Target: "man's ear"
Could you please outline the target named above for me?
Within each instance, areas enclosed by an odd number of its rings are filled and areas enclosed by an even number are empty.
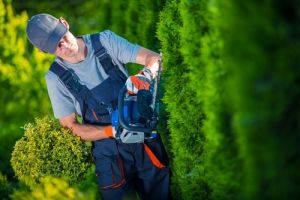
[[[66,28],[67,26],[67,29],[69,29],[69,25],[67,21],[62,17],[60,17],[59,20]]]

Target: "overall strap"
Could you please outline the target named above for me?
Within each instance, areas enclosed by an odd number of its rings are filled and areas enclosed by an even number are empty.
[[[70,70],[65,68],[56,62],[53,62],[49,70],[56,74],[66,87],[76,99],[78,102],[82,111],[82,116],[85,116],[86,108],[86,106],[84,100],[86,96],[90,94],[90,90],[84,85],[80,83],[78,78],[75,74],[75,73]],[[92,98],[90,98],[90,103],[96,105],[97,103],[96,99]]]
[[[101,43],[100,39],[100,35],[99,33],[95,33],[90,35],[91,40],[93,49],[94,49],[94,54],[98,59],[107,74],[108,74],[110,70],[117,66],[113,64],[111,56],[108,54],[106,50]]]
[[[70,70],[65,68],[56,62],[53,62],[50,68],[50,72],[51,71],[57,75],[66,87],[72,94],[76,99],[79,102],[81,102],[83,97],[89,92],[89,90],[86,86],[81,84],[75,73]]]

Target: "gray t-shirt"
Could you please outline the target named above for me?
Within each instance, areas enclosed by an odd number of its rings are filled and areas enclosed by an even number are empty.
[[[80,80],[80,83],[86,85],[90,89],[94,88],[108,77],[98,59],[94,56],[94,52],[89,35],[82,36],[84,41],[87,48],[87,54],[86,58],[82,61],[75,64],[69,63],[58,58],[54,60],[59,63],[59,64],[74,71]],[[81,112],[79,104],[73,95],[69,91],[61,81],[56,74],[49,70],[45,76],[49,95],[51,102],[55,118],[59,119],[74,113],[81,115]],[[127,75],[126,69],[123,68],[122,64],[130,63],[135,63],[138,51],[140,46],[128,42],[128,41],[121,37],[108,30],[107,30],[100,33],[100,39],[101,43],[111,57],[114,63],[118,65],[121,70]]]

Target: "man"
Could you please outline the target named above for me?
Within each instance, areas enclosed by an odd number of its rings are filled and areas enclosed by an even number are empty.
[[[129,42],[108,30],[95,34],[76,37],[69,31],[69,25],[66,20],[62,18],[58,19],[48,14],[39,14],[32,17],[28,22],[26,31],[29,41],[43,52],[54,54],[56,58],[46,76],[47,86],[55,117],[59,119],[61,125],[71,130],[74,135],[78,136],[83,140],[93,141],[93,147],[92,151],[94,158],[100,191],[104,199],[121,199],[127,191],[133,187],[137,190],[142,199],[169,199],[169,170],[167,158],[159,136],[144,143],[125,144],[115,138],[116,131],[111,124],[111,111],[116,109],[116,102],[119,91],[126,83],[129,94],[135,94],[141,89],[149,90],[149,81],[156,76],[159,57],[159,54]],[[146,66],[138,75],[128,77],[124,65],[130,62]],[[83,118],[83,124],[77,123],[76,114]]]

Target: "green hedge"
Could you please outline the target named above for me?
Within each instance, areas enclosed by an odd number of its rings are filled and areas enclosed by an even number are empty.
[[[177,100],[170,105],[166,102],[171,102],[172,93],[177,90],[179,86],[176,82],[176,78],[181,76],[182,71],[182,67],[179,66],[182,64],[182,58],[178,50],[179,46],[178,42],[173,42],[179,40],[179,33],[178,31],[181,24],[177,7],[178,1],[173,0],[171,1],[167,1],[165,6],[160,15],[160,19],[157,32],[159,40],[161,41],[163,55],[164,73],[163,79],[166,84],[164,84],[165,96],[163,99],[166,105],[166,110],[169,115],[168,128],[172,124],[172,120],[175,121],[171,115],[171,105],[176,106]],[[179,170],[180,168],[175,169],[176,162],[175,157],[177,152],[173,150],[172,141],[171,142],[169,151],[171,151],[172,158],[171,163],[171,168],[174,175],[171,180],[172,182],[172,193],[175,199],[181,199],[180,184],[180,179],[178,174],[182,173]],[[174,135],[170,135],[171,139],[173,141]],[[170,128],[169,128],[171,133],[174,131]],[[173,129],[176,129],[175,126]]]
[[[224,35],[225,60],[224,65],[230,76],[228,89],[234,109],[234,126],[239,144],[240,151],[244,161],[244,168],[243,172],[244,180],[241,197],[245,199],[300,199],[299,187],[300,176],[298,172],[300,165],[300,150],[299,146],[300,132],[300,106],[299,102],[300,92],[299,88],[300,84],[300,40],[299,27],[300,17],[299,13],[300,5],[299,1],[244,1],[230,0],[222,8],[223,18],[219,20],[223,23],[221,35]]]
[[[137,26],[133,26],[137,31],[136,30],[137,34],[136,36],[138,39],[138,43],[139,43],[143,46],[152,50],[159,52],[161,47],[159,43],[157,36],[156,38],[157,24],[159,20],[159,14],[165,4],[165,0],[143,0],[145,1],[140,1],[139,0],[140,4],[137,8],[139,11],[139,17],[137,25],[133,19],[131,23]]]
[[[194,65],[191,75],[196,85],[204,84],[205,86],[204,92],[195,90],[198,95],[198,98],[202,98],[204,102],[204,108],[207,118],[204,123],[204,132],[206,137],[205,150],[207,153],[205,158],[206,178],[211,190],[211,199],[239,199],[238,193],[239,194],[241,186],[241,177],[242,161],[239,154],[239,148],[236,140],[235,131],[233,130],[232,123],[233,113],[232,104],[228,96],[228,92],[226,82],[230,77],[230,75],[224,66],[223,55],[223,49],[224,37],[220,34],[219,19],[223,19],[220,10],[225,9],[216,3],[211,3],[207,5],[206,15],[202,17],[207,21],[207,27],[201,39],[201,53],[200,60],[205,67],[205,83],[197,81],[197,66]]]
[[[13,192],[13,188],[11,184],[11,183],[8,182],[7,177],[0,172],[0,199],[4,200],[9,199],[9,195]]]
[[[12,180],[14,176],[14,173],[10,163],[11,157],[11,153],[12,151],[16,141],[22,137],[23,133],[22,134],[21,124],[12,124],[0,123],[0,161],[1,159],[0,166],[0,174],[1,172],[6,175],[9,180]]]
[[[158,26],[158,36],[161,41],[163,54],[164,66],[165,95],[163,100],[166,105],[166,109],[169,114],[168,127],[170,131],[171,143],[173,177],[172,181],[173,193],[174,198],[181,199],[191,199],[196,196],[207,196],[206,184],[203,179],[204,172],[202,165],[203,159],[201,156],[203,152],[203,144],[204,140],[202,130],[202,125],[203,115],[201,103],[197,99],[193,98],[193,92],[190,86],[190,80],[187,73],[189,70],[187,64],[183,62],[183,57],[181,53],[180,36],[180,30],[183,24],[180,16],[179,1],[168,1],[160,16],[160,22]]]
[[[158,36],[161,41],[165,64],[165,86],[166,94],[164,100],[169,117],[168,125],[171,135],[172,164],[174,173],[173,182],[173,192],[177,198],[189,199],[196,196],[203,198],[222,199],[234,199],[245,198],[254,199],[279,198],[297,196],[296,184],[299,176],[292,177],[298,164],[299,153],[296,146],[299,137],[297,125],[299,121],[298,86],[299,78],[297,57],[299,41],[297,24],[299,17],[296,11],[298,4],[292,1],[287,3],[266,1],[259,4],[255,2],[221,1],[175,1],[170,0],[161,14],[160,22],[158,28]],[[196,191],[193,183],[196,179],[198,184]],[[198,95],[196,99],[192,98],[194,93]],[[290,96],[287,101],[285,94]],[[281,183],[276,185],[274,181]],[[279,171],[284,168],[284,172]]]

